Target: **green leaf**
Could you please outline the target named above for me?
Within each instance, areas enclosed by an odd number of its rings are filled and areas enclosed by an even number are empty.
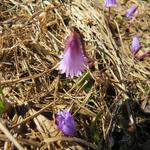
[[[92,123],[90,127],[91,140],[92,139],[97,145],[99,143],[100,139],[100,134],[97,126],[97,122],[99,119],[101,115],[102,114],[98,113],[95,119]]]
[[[0,101],[0,111],[3,111],[5,108],[5,102],[1,100]]]
[[[83,90],[87,93],[90,91],[94,83],[94,81],[90,74],[87,72],[86,73],[82,73],[84,74],[76,80],[76,82],[78,85],[78,86],[82,87]]]

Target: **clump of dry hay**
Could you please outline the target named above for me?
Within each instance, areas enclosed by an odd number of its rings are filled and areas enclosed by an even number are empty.
[[[3,121],[1,120],[9,129],[6,134],[0,133],[0,146],[9,149],[12,147],[12,141],[8,133],[10,132],[21,146],[27,149],[54,149],[67,149],[67,147],[79,149],[96,149],[102,147],[103,138],[107,146],[111,148],[112,133],[117,123],[114,116],[119,112],[123,100],[127,108],[127,114],[131,126],[135,127],[135,123],[132,111],[126,98],[144,100],[142,104],[142,108],[146,107],[149,91],[149,81],[150,75],[148,66],[149,66],[148,60],[141,62],[134,59],[129,50],[129,43],[125,45],[117,21],[113,21],[112,25],[116,29],[110,30],[107,20],[102,7],[96,8],[94,3],[84,0],[81,2],[77,0],[61,2],[57,1],[51,3],[47,1],[39,1],[25,0],[22,2],[18,0],[3,0],[0,3],[0,87],[3,92],[5,100],[11,101],[13,106],[6,113],[6,115],[2,115]],[[90,67],[87,72],[82,75],[79,79],[66,79],[64,75],[60,75],[56,68],[59,60],[59,55],[63,52],[64,40],[68,33],[71,26],[77,27],[84,36],[86,47],[91,63]],[[67,137],[61,137],[61,135],[55,126],[54,115],[59,109],[69,109],[75,116],[78,126],[79,137],[75,138]]]

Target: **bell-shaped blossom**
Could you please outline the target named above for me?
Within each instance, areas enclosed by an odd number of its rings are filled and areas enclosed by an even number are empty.
[[[72,78],[75,76],[80,76],[85,70],[88,63],[87,64],[88,60],[87,57],[85,55],[85,50],[84,48],[82,39],[79,33],[75,31],[72,31],[70,35],[67,38],[65,42],[64,54],[61,57],[62,60],[59,63],[59,67],[57,68],[61,71],[62,75],[64,72],[66,75],[66,77],[70,77],[69,76]]]
[[[118,5],[119,4],[115,1],[117,0],[105,0],[104,2],[104,6],[107,7],[114,7]]]
[[[132,42],[131,47],[131,51],[134,55],[139,51],[141,46],[140,43],[140,39],[138,38],[141,38],[137,35],[133,35],[135,36],[132,36]]]
[[[71,136],[75,136],[76,134],[76,125],[75,121],[73,117],[69,112],[70,111],[63,110],[61,111],[59,111],[56,115],[56,125],[60,131],[61,131],[66,135]]]
[[[130,19],[134,18],[136,16],[134,16],[136,11],[137,11],[138,6],[133,5],[133,6],[130,7],[126,12],[126,17],[128,17]]]

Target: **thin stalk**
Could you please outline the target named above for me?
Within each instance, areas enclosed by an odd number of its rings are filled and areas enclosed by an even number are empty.
[[[109,7],[109,11],[108,14],[109,12],[108,17],[108,21],[110,24],[111,14],[111,7]]]
[[[24,149],[13,136],[4,125],[0,122],[0,129],[12,143],[16,146],[18,150],[24,150]]]

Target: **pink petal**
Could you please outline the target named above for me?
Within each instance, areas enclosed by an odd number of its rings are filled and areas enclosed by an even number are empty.
[[[83,46],[81,41],[81,37],[80,37],[79,33],[75,32],[71,32],[70,37],[69,35],[67,39],[66,38],[64,53],[62,56],[62,60],[59,63],[59,71],[60,69],[61,73],[65,73],[67,78],[68,77],[70,76],[72,79],[74,76],[78,76],[81,75],[82,72],[85,71],[86,67],[88,63],[87,64],[87,59],[84,54]]]

